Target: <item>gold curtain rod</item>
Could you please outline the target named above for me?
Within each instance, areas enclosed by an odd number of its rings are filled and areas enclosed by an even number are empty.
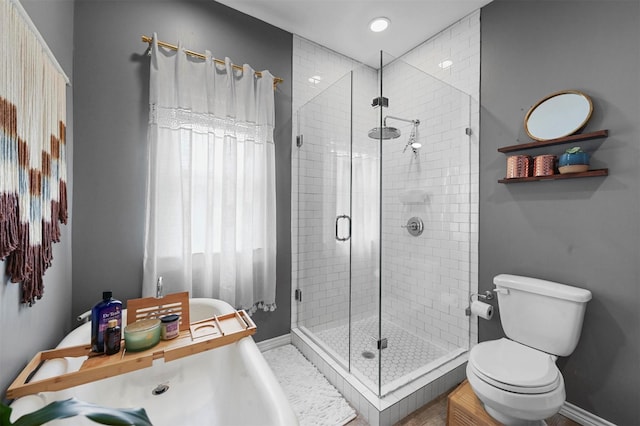
[[[178,46],[174,45],[158,40],[157,42],[159,46],[178,51]],[[185,49],[185,53],[192,56],[202,59],[206,59],[206,56],[204,54]],[[145,35],[141,35],[142,41],[148,43],[150,46],[153,41],[153,38]],[[280,83],[284,81],[281,77],[275,77],[273,82],[274,88]],[[225,61],[216,58],[212,58],[214,62],[221,65],[225,65]],[[232,66],[234,69],[242,71],[243,67],[238,65],[232,64]],[[255,71],[255,75],[262,78],[262,73],[258,71]]]

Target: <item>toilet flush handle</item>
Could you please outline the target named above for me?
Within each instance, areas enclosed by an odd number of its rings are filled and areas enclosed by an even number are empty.
[[[493,291],[499,294],[508,295],[509,293],[509,289],[505,288],[497,288],[493,289]]]

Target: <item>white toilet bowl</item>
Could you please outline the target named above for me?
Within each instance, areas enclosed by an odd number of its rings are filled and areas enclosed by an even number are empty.
[[[505,338],[489,341],[478,344],[471,351],[466,371],[470,385],[491,416],[506,425],[541,424],[542,420],[552,416],[558,412],[564,403],[566,397],[563,377],[555,364],[556,357]]]
[[[506,338],[478,343],[470,352],[466,371],[470,385],[491,416],[507,425],[541,424],[545,419],[557,413],[564,403],[566,395],[563,377],[555,363],[558,356],[569,356],[575,349],[580,336],[587,302],[593,297],[589,290],[529,277],[505,274],[494,276],[495,291],[497,295],[500,319]]]

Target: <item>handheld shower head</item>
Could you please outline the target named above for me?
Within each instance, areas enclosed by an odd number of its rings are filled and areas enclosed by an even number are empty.
[[[417,141],[417,128],[421,121],[418,120],[413,120],[413,127],[410,134],[408,141],[403,150],[403,154],[408,149],[406,148],[411,147],[413,152],[416,157],[418,156],[418,149],[422,147],[421,143]]]

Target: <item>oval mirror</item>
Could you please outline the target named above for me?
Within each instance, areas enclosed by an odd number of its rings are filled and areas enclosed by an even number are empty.
[[[534,140],[543,141],[560,138],[574,134],[583,128],[591,116],[593,109],[592,100],[585,94],[578,91],[569,90],[555,93],[545,97],[537,103],[527,112],[524,122],[525,129],[528,135]]]

